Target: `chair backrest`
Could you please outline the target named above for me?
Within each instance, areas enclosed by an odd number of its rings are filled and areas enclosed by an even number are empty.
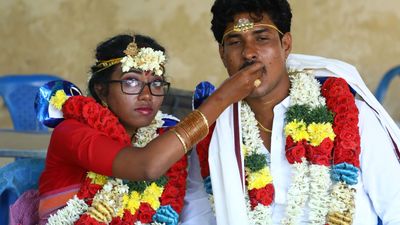
[[[59,80],[60,78],[54,75],[42,74],[37,74],[21,75],[8,75],[0,76],[0,95],[3,99],[6,106],[10,114],[14,129],[17,131],[27,131],[44,132],[48,131],[47,127],[37,121],[34,109],[34,103],[36,94],[41,86],[46,83],[53,80]]]
[[[9,208],[18,198],[22,194],[26,191],[30,189],[37,189],[39,177],[43,170],[45,165],[45,159],[41,159],[25,158],[10,163],[0,168],[0,224],[8,224],[9,212]]]
[[[193,92],[185,90],[173,88],[171,88],[167,96],[165,96],[161,109],[164,113],[170,114],[177,117],[177,118],[181,119],[185,116],[192,111],[192,96]]]
[[[390,83],[394,77],[398,76],[396,75],[400,76],[400,65],[391,69],[386,73],[385,73],[378,86],[375,92],[375,96],[379,102],[383,102],[385,96]]]

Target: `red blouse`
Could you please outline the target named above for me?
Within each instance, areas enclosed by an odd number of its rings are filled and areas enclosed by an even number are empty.
[[[92,171],[96,173],[108,176],[112,176],[112,163],[118,152],[128,145],[122,144],[112,139],[105,134],[84,124],[72,119],[68,119],[59,124],[53,131],[49,145],[46,160],[46,166],[39,180],[39,191],[41,195],[54,190],[76,184],[82,183],[86,176],[88,171]]]

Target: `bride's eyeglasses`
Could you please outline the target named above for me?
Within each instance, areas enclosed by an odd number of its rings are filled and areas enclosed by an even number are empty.
[[[163,80],[154,80],[150,82],[145,82],[135,79],[128,79],[124,80],[109,80],[105,82],[108,83],[120,83],[122,92],[128,95],[136,95],[140,94],[143,90],[145,86],[148,86],[150,93],[154,96],[163,96],[167,95],[168,91],[169,91],[170,83]]]

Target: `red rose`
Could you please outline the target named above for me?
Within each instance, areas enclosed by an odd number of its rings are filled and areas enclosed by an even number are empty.
[[[343,153],[343,148],[340,146],[339,146],[337,142],[335,142],[335,146],[333,152],[333,157],[335,161],[334,163],[337,164],[336,159],[338,158],[342,158],[343,156],[342,157]]]
[[[290,148],[296,145],[296,144],[291,136],[287,136],[286,139],[286,149]]]
[[[186,179],[187,174],[187,170],[183,170],[179,171],[169,171],[166,175],[168,178],[168,180],[173,180],[175,182],[180,181],[178,180]]]
[[[355,159],[356,154],[355,153],[355,149],[343,149],[343,153],[342,157],[348,162],[351,163],[351,161],[354,157]]]
[[[330,89],[327,95],[332,98],[339,97],[337,96],[345,95],[346,93],[346,89],[345,87],[341,85],[337,85],[335,82]]]
[[[213,123],[209,128],[209,132],[207,136],[201,141],[196,145],[196,149],[199,160],[199,162],[201,170],[201,175],[203,179],[209,176],[210,175],[209,168],[208,159],[209,147],[212,135],[215,128],[215,123]]]
[[[356,156],[355,151],[350,149],[341,149],[341,151],[335,151],[334,154],[334,162],[335,164],[339,164],[343,162],[345,162],[353,164],[353,160]]]
[[[326,100],[326,105],[327,105],[329,109],[333,109],[337,104],[337,99],[335,98],[330,98]]]
[[[354,113],[357,109],[355,105],[348,105],[344,104],[340,104],[336,106],[333,111],[334,111],[338,114],[343,113],[350,113],[350,112]]]
[[[356,130],[352,130],[344,127],[340,132],[338,135],[338,139],[339,138],[342,140],[349,140],[353,142],[357,145],[361,144],[360,143],[359,141],[360,141],[358,130],[356,127]]]
[[[313,147],[313,152],[318,155],[331,155],[332,151],[334,145],[332,140],[331,139],[327,137],[321,142],[319,146],[315,147]]]
[[[110,225],[125,225],[123,221],[120,217],[114,217],[110,223]]]
[[[174,201],[169,202],[168,204],[179,214],[180,214],[183,208],[184,203],[184,199],[183,198],[179,198]]]
[[[161,135],[167,131],[168,131],[168,128],[160,127],[162,128],[158,128],[157,131],[158,134]]]
[[[307,149],[307,158],[311,163],[319,165],[324,165],[329,166],[331,161],[331,155],[333,147],[333,143],[329,138],[325,138],[318,147],[310,146]]]
[[[349,105],[354,103],[354,97],[349,93],[347,93],[343,95],[337,97],[336,100],[338,105]]]
[[[258,204],[258,203],[263,204],[261,205],[267,206],[271,204],[273,202],[274,198],[274,188],[272,184],[269,184],[264,187],[259,189],[253,189],[249,191],[250,203],[252,207],[253,210]]]
[[[139,207],[138,212],[138,219],[143,223],[148,223],[152,222],[152,218],[155,213],[155,210],[151,208],[151,207],[148,203],[144,203],[142,202]]]
[[[298,142],[297,145],[287,149],[286,151],[286,155],[287,159],[290,164],[294,164],[295,162],[300,163],[302,162],[301,158],[304,157],[306,157],[306,150],[302,143],[300,142]]]
[[[249,196],[250,204],[252,209],[253,209],[258,205],[258,201],[256,197],[256,193],[257,189],[253,189],[248,192]]]
[[[88,205],[91,205],[92,201],[92,199],[98,191],[102,189],[102,186],[97,184],[92,184],[90,178],[86,178],[80,189],[77,194],[77,197],[80,199],[85,199],[85,200]]]
[[[163,200],[165,199],[174,198],[178,197],[179,192],[180,193],[179,189],[172,184],[172,182],[170,182],[166,184],[164,188],[164,192],[162,193],[161,200],[161,204],[164,205],[164,204]]]
[[[343,139],[339,139],[338,142],[338,146],[339,146],[344,149],[348,149],[352,150],[356,149],[357,145],[356,141],[358,140]]]
[[[98,118],[99,108],[98,110],[99,105],[96,103],[88,103],[82,107],[82,116],[87,119],[93,121]]]
[[[178,193],[178,195],[174,198],[170,198],[164,197],[166,198],[161,197],[161,204],[165,206],[170,205],[176,212],[180,213],[183,207],[184,195],[182,195]]]
[[[341,114],[336,114],[334,118],[334,122],[335,126],[342,125],[351,126],[353,127],[358,125],[358,113],[339,113]]]
[[[357,158],[353,158],[351,161],[351,165],[352,164],[356,167],[360,168],[360,162],[358,157],[355,157]]]
[[[274,186],[272,184],[268,184],[268,185],[261,189],[260,188],[260,193],[257,194],[257,198],[260,199],[260,203],[266,206],[270,205],[273,202],[274,198]]]
[[[330,164],[331,160],[330,156],[326,155],[314,155],[309,159],[312,164],[328,166],[332,165]]]
[[[321,91],[322,95],[326,97],[328,95],[329,91],[329,90],[335,79],[336,78],[328,78],[323,84],[321,88]]]
[[[80,113],[81,109],[80,105],[81,106],[78,102],[74,101],[76,99],[81,97],[78,96],[74,96],[76,97],[71,97],[68,99],[66,101],[63,105],[62,109],[63,113],[63,117],[66,119],[73,118],[77,118],[77,115]]]
[[[106,225],[106,223],[104,223],[100,222],[95,219],[91,217],[87,214],[85,214],[81,216],[78,220],[74,222],[74,225]]]
[[[129,210],[125,209],[124,210],[123,218],[122,218],[125,223],[125,224],[129,225],[127,224],[133,224],[136,220],[137,222],[137,213],[134,214],[136,215],[132,215],[132,214]]]

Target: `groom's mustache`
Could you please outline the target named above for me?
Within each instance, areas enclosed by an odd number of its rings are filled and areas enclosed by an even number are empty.
[[[255,63],[257,61],[253,60],[249,60],[245,61],[241,67],[238,69],[241,70],[247,67],[248,66],[249,66]]]

